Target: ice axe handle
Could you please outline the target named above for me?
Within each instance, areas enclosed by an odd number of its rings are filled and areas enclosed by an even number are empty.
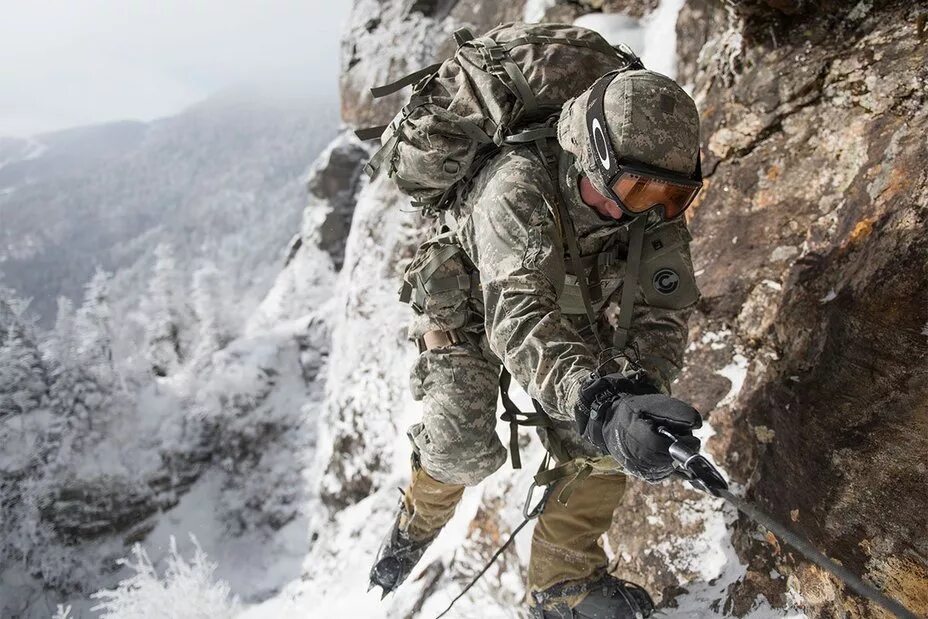
[[[672,441],[668,451],[674,461],[677,472],[696,488],[718,497],[719,490],[728,490],[728,485],[716,467],[704,456],[697,451],[681,437],[675,435],[665,427],[658,427],[657,432]]]

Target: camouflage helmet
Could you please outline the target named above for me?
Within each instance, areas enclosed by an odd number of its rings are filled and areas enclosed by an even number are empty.
[[[608,135],[619,158],[688,176],[697,172],[699,145],[699,116],[693,99],[673,80],[661,74],[642,69],[620,72],[606,88],[604,99],[604,114]],[[607,196],[596,162],[597,153],[587,123],[587,111],[591,103],[592,87],[579,96],[566,102],[561,112],[558,124],[558,140],[562,149],[574,156],[580,171],[587,175],[600,192]]]

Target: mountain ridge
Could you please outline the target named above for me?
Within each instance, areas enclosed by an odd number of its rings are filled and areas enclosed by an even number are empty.
[[[253,278],[250,273],[277,259],[277,248],[283,246],[299,221],[300,209],[282,209],[280,204],[300,205],[306,166],[335,134],[335,102],[312,96],[274,96],[264,92],[248,98],[235,89],[189,107],[177,115],[149,122],[121,121],[57,131],[25,140],[5,139],[0,142],[0,189],[0,268],[7,283],[32,300],[32,309],[46,326],[53,318],[57,296],[79,299],[81,288],[97,267],[113,271],[137,268],[157,243],[173,237],[182,261],[244,259],[237,281],[251,298],[256,299],[271,282],[272,271]],[[255,245],[236,238],[238,230],[256,226],[262,229],[260,248],[234,251],[222,244]],[[271,255],[257,256],[256,251],[269,251]]]

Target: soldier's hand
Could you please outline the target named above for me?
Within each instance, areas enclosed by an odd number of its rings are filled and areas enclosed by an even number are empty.
[[[613,456],[630,474],[652,482],[667,478],[673,471],[673,461],[669,453],[671,440],[657,432],[663,426],[676,436],[681,437],[698,449],[699,440],[692,436],[692,431],[702,426],[702,420],[698,412],[690,405],[680,400],[661,394],[646,382],[630,380],[620,375],[611,375],[589,381],[582,387],[575,411],[579,433],[603,452]]]

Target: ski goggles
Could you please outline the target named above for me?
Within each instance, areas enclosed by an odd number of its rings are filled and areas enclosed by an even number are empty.
[[[613,72],[603,76],[593,86],[587,111],[587,127],[592,143],[594,158],[600,176],[598,184],[608,192],[606,196],[614,201],[623,212],[633,217],[655,210],[659,212],[664,221],[677,218],[690,206],[702,187],[701,161],[698,153],[695,173],[691,177],[632,161],[624,161],[619,158],[606,129],[605,108],[604,100],[607,87],[620,72]]]

